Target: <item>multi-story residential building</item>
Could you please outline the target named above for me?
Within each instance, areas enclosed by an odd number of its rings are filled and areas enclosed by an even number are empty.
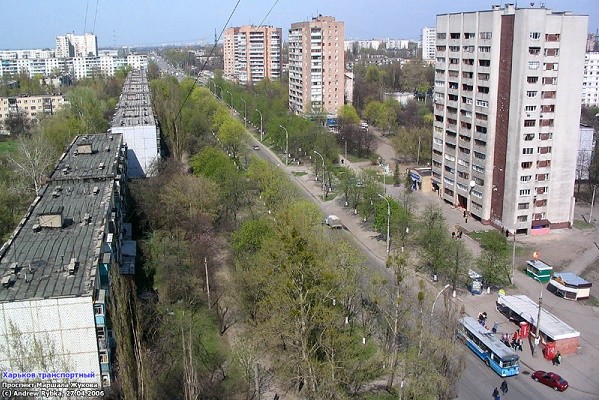
[[[599,106],[599,52],[587,52],[584,57],[584,70],[582,96],[582,104],[585,106]]]
[[[124,143],[127,147],[128,173],[129,178],[139,178],[151,175],[161,154],[160,130],[152,108],[150,87],[145,70],[133,70],[127,76],[115,114],[112,121],[111,132],[122,134]]]
[[[570,227],[573,221],[574,198],[573,192],[579,141],[580,93],[582,86],[584,54],[588,17],[565,12],[554,12],[541,6],[537,8],[519,8],[507,3],[504,8],[496,6],[487,11],[438,15],[437,22],[434,122],[432,161],[432,177],[441,197],[486,223],[521,233],[537,234],[553,228]]]
[[[101,389],[112,385],[113,342],[110,318],[110,269],[119,268],[121,262],[122,220],[124,213],[124,193],[126,182],[126,153],[120,134],[98,134],[76,137],[63,155],[12,235],[0,250],[0,364],[5,372],[74,374],[68,382],[95,384]]]
[[[407,39],[388,39],[385,41],[386,49],[391,50],[399,50],[406,49],[410,48],[410,44],[418,44],[418,42],[416,41],[411,40]]]
[[[224,77],[242,84],[252,84],[265,78],[274,79],[280,79],[281,72],[282,29],[269,26],[242,26],[227,28],[224,33],[223,47],[224,67]]]
[[[66,35],[60,36],[56,36],[56,49],[55,53],[57,58],[86,57],[96,57],[98,53],[97,39],[96,35],[89,33],[82,35],[76,35],[72,33],[67,33]]]
[[[289,32],[289,107],[293,113],[302,114],[321,111],[335,116],[344,103],[344,74],[345,70],[344,53],[344,23],[330,16],[317,16],[308,21],[293,23]]]
[[[129,66],[133,68],[147,68],[147,54],[129,54],[126,56],[119,56],[115,51],[101,54],[95,57],[51,58],[42,59],[30,58],[18,58],[2,59],[0,62],[0,77],[7,76],[12,76],[23,73],[31,77],[39,74],[46,77],[64,74],[69,74],[75,79],[79,79],[88,78],[98,74],[103,74],[107,76],[112,76],[119,69]]]
[[[589,180],[589,171],[594,155],[596,142],[595,133],[593,127],[581,124],[580,127],[580,140],[578,150],[576,173],[576,180]]]
[[[6,120],[12,116],[21,115],[32,124],[36,124],[42,115],[51,115],[63,107],[67,102],[64,96],[60,94],[48,94],[46,95],[18,96],[10,97],[0,97],[0,133],[5,134],[9,134],[6,124]]]
[[[426,61],[431,61],[435,59],[436,47],[436,28],[432,27],[424,27],[422,30],[422,59]]]

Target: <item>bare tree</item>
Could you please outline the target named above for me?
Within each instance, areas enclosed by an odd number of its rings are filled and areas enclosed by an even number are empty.
[[[28,186],[33,188],[36,194],[38,193],[43,184],[50,167],[56,161],[56,156],[51,149],[51,146],[43,136],[39,134],[35,134],[30,137],[20,136],[17,141],[17,153],[13,155],[9,154],[8,156],[10,163],[14,166],[17,171],[25,176],[28,182]]]

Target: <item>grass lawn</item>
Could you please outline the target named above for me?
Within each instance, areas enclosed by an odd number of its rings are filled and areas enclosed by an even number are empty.
[[[594,227],[594,225],[583,220],[574,220],[573,225],[574,228],[583,230],[586,229],[593,229]]]
[[[13,153],[16,151],[17,145],[17,141],[13,139],[6,139],[2,138],[1,140],[0,138],[0,154],[3,153],[8,152]]]

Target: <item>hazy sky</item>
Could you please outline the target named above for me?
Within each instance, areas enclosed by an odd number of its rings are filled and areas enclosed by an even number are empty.
[[[319,14],[330,15],[345,22],[347,39],[393,38],[400,39],[418,39],[423,26],[434,26],[436,14],[465,11],[488,10],[492,4],[500,4],[500,1],[468,0],[259,0],[241,0],[228,25],[227,20],[239,0],[21,0],[3,2],[0,26],[0,49],[55,48],[55,36],[73,32],[81,35],[84,31],[96,33],[100,48],[118,45],[146,45],[189,42],[201,40],[212,42],[216,30],[218,36],[224,27],[263,23],[283,28],[285,34],[292,22],[304,21]],[[595,32],[599,27],[599,0],[536,0],[535,6],[542,4],[556,11],[570,10],[577,14],[589,15],[589,32]],[[520,7],[529,6],[531,1],[521,2]]]

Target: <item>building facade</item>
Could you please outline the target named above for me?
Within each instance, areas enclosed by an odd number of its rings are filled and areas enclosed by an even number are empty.
[[[589,171],[594,155],[596,142],[595,133],[593,127],[581,124],[580,127],[580,139],[578,151],[576,174],[576,180],[589,180]]]
[[[508,3],[504,8],[496,6],[486,11],[437,15],[435,90],[432,167],[433,184],[443,199],[463,209],[481,221],[519,233],[536,234],[555,228],[570,227],[573,221],[574,198],[573,194],[579,138],[580,97],[588,16],[573,15],[568,12],[554,12],[545,8],[517,8]]]
[[[283,36],[282,29],[269,26],[242,26],[227,28],[224,33],[223,46],[224,70],[224,78],[243,84],[252,84],[265,78],[274,79],[279,79],[281,75],[281,57]]]
[[[436,28],[432,27],[424,27],[422,30],[422,59],[426,61],[430,61],[435,59],[436,49]]]
[[[46,115],[51,115],[62,108],[68,103],[64,96],[60,94],[50,94],[46,95],[21,96],[7,97],[0,97],[0,134],[10,134],[6,124],[6,120],[13,116],[21,115],[32,124],[36,124],[41,116]]]
[[[599,52],[587,52],[584,57],[584,71],[582,95],[582,105],[590,107],[599,106]]]
[[[306,114],[314,112],[320,112],[335,115],[344,103],[344,74],[345,70],[344,53],[344,23],[329,16],[318,16],[309,21],[293,23],[289,32],[289,106],[291,111],[296,114]]]
[[[98,54],[98,48],[96,35],[89,33],[82,35],[76,35],[72,33],[67,33],[66,35],[60,36],[56,36],[56,48],[55,53],[57,58],[86,57],[96,57]]]
[[[57,164],[13,234],[0,250],[0,364],[4,371],[12,371],[53,373],[72,372],[76,374],[69,382],[96,384],[99,389],[110,387],[112,381],[113,341],[110,319],[109,284],[110,269],[119,268],[121,260],[122,225],[126,179],[126,154],[121,135],[96,134],[76,137]]]

